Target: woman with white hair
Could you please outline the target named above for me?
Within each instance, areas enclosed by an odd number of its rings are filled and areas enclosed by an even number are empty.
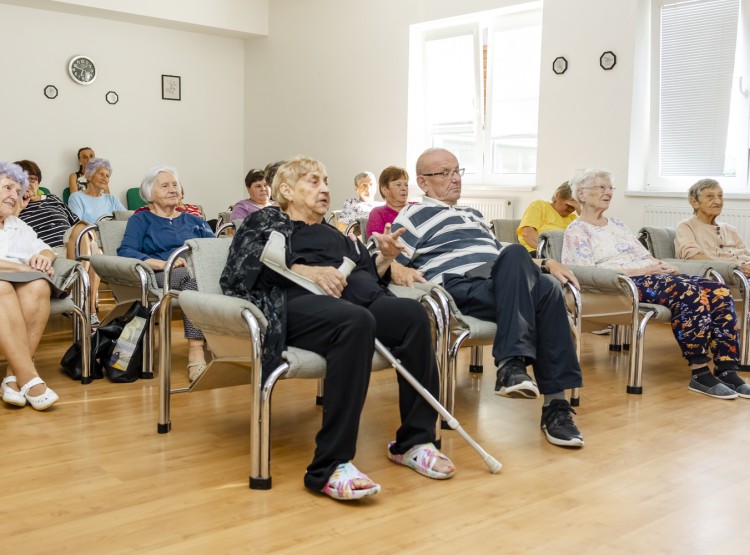
[[[72,212],[82,220],[89,223],[95,223],[101,216],[109,214],[116,210],[125,210],[125,208],[117,197],[108,193],[109,181],[112,171],[112,166],[108,160],[101,158],[92,158],[85,167],[85,174],[89,184],[83,192],[79,191],[70,195],[68,205]]]
[[[154,270],[158,285],[163,287],[163,271],[171,254],[190,238],[215,237],[207,223],[200,217],[178,210],[182,190],[176,169],[164,166],[156,166],[149,169],[140,186],[140,196],[148,203],[149,209],[133,214],[128,220],[124,237],[117,255],[140,260]],[[184,317],[185,336],[189,342],[188,369],[190,381],[197,379],[206,369],[203,333]],[[170,275],[172,288],[178,290],[197,290],[195,279],[189,275],[184,258],[178,258]]]
[[[56,257],[48,245],[39,239],[33,229],[13,215],[21,196],[29,185],[27,175],[20,166],[2,161],[0,165],[0,331],[0,351],[7,360],[6,376],[2,381],[2,398],[5,403],[22,407],[28,403],[36,410],[46,410],[58,400],[58,396],[38,375],[33,358],[49,316],[51,290],[60,295],[58,288],[51,289],[49,278],[55,274],[52,265]]]
[[[593,266],[610,269],[629,276],[637,288],[640,302],[663,305],[671,310],[673,333],[691,370],[690,390],[721,399],[750,398],[750,386],[736,373],[739,368],[737,326],[737,319],[730,291],[724,284],[704,278],[679,274],[674,266],[654,258],[620,219],[603,216],[612,201],[614,189],[610,173],[602,170],[586,170],[570,181],[577,199],[581,205],[581,213],[578,219],[569,225],[564,234],[562,260],[563,264]],[[707,365],[713,352],[714,370],[713,374]]]

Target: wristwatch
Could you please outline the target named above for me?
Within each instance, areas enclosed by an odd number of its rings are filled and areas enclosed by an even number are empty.
[[[549,274],[550,272],[548,268],[548,259],[542,259],[540,266],[541,272],[545,274]]]

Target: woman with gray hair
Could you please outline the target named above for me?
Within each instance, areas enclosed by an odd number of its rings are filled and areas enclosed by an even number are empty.
[[[722,260],[738,263],[744,274],[750,277],[750,252],[735,227],[717,220],[723,208],[723,191],[717,180],[707,178],[700,180],[691,186],[688,192],[688,199],[694,211],[694,217],[682,221],[677,225],[675,243],[676,257],[684,259],[697,259]]]
[[[48,245],[39,239],[33,229],[13,215],[21,196],[29,185],[27,175],[20,166],[2,161],[0,167],[0,331],[0,351],[7,359],[6,375],[2,381],[2,398],[5,403],[22,407],[28,403],[36,410],[46,410],[58,400],[58,396],[38,375],[33,358],[49,316],[51,291],[60,294],[58,288],[51,289],[49,278],[55,274],[52,265],[56,257]]]
[[[82,220],[89,223],[94,223],[102,216],[109,214],[116,210],[125,210],[125,208],[117,197],[106,192],[109,186],[109,181],[112,171],[112,166],[108,160],[101,158],[94,158],[87,163],[85,174],[89,184],[83,192],[79,191],[70,195],[68,205],[72,212]]]
[[[374,202],[375,186],[376,181],[374,174],[368,170],[357,174],[354,179],[354,188],[357,196],[347,199],[344,204],[338,219],[337,225],[341,231],[344,231],[349,224],[356,222],[359,218],[368,216],[371,210],[382,203]]]
[[[721,399],[750,398],[750,387],[737,373],[739,366],[739,350],[737,332],[737,319],[730,291],[724,284],[704,278],[678,274],[675,267],[653,257],[621,220],[603,216],[612,201],[614,189],[610,173],[602,170],[586,170],[571,180],[576,198],[581,204],[581,216],[569,225],[564,234],[562,260],[563,264],[603,267],[629,276],[636,287],[641,302],[661,305],[670,309],[673,333],[691,370],[690,390]],[[714,374],[707,365],[710,351],[713,355]]]
[[[182,194],[182,190],[176,169],[165,166],[156,166],[149,169],[140,186],[141,197],[148,203],[149,209],[133,214],[128,220],[124,237],[117,255],[140,260],[154,270],[158,285],[163,286],[163,271],[170,255],[188,239],[214,236],[208,225],[202,218],[177,210]],[[188,371],[190,382],[196,379],[206,370],[203,333],[184,317],[185,336],[189,342],[188,363]],[[178,258],[170,275],[170,286],[177,290],[197,290],[195,279],[189,275],[184,258]]]

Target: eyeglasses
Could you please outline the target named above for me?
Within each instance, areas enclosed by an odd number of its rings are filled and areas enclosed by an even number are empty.
[[[616,190],[615,186],[614,186],[592,185],[585,188],[592,190],[593,190],[601,194],[602,193],[606,192],[610,193]]]
[[[445,180],[452,179],[453,175],[458,175],[459,177],[463,176],[465,172],[465,168],[460,168],[453,170],[446,170],[439,172],[428,173],[420,174],[425,177],[440,176]]]

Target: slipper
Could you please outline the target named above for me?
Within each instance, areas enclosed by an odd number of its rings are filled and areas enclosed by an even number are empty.
[[[336,500],[353,500],[376,494],[380,491],[380,485],[374,482],[366,475],[356,468],[351,462],[346,462],[338,465],[321,492]],[[354,480],[362,480],[367,482],[371,485],[363,489],[354,489]]]
[[[196,362],[192,362],[187,365],[189,376],[189,380],[191,383],[198,379],[207,369],[207,363],[204,361],[198,361]]]
[[[439,460],[446,461],[453,465],[449,458],[444,455],[431,443],[421,444],[413,446],[405,454],[392,454],[391,448],[396,442],[390,442],[388,446],[387,455],[392,462],[406,466],[427,477],[441,480],[450,478],[454,475],[455,470],[448,473],[440,472],[433,470],[435,463]]]

